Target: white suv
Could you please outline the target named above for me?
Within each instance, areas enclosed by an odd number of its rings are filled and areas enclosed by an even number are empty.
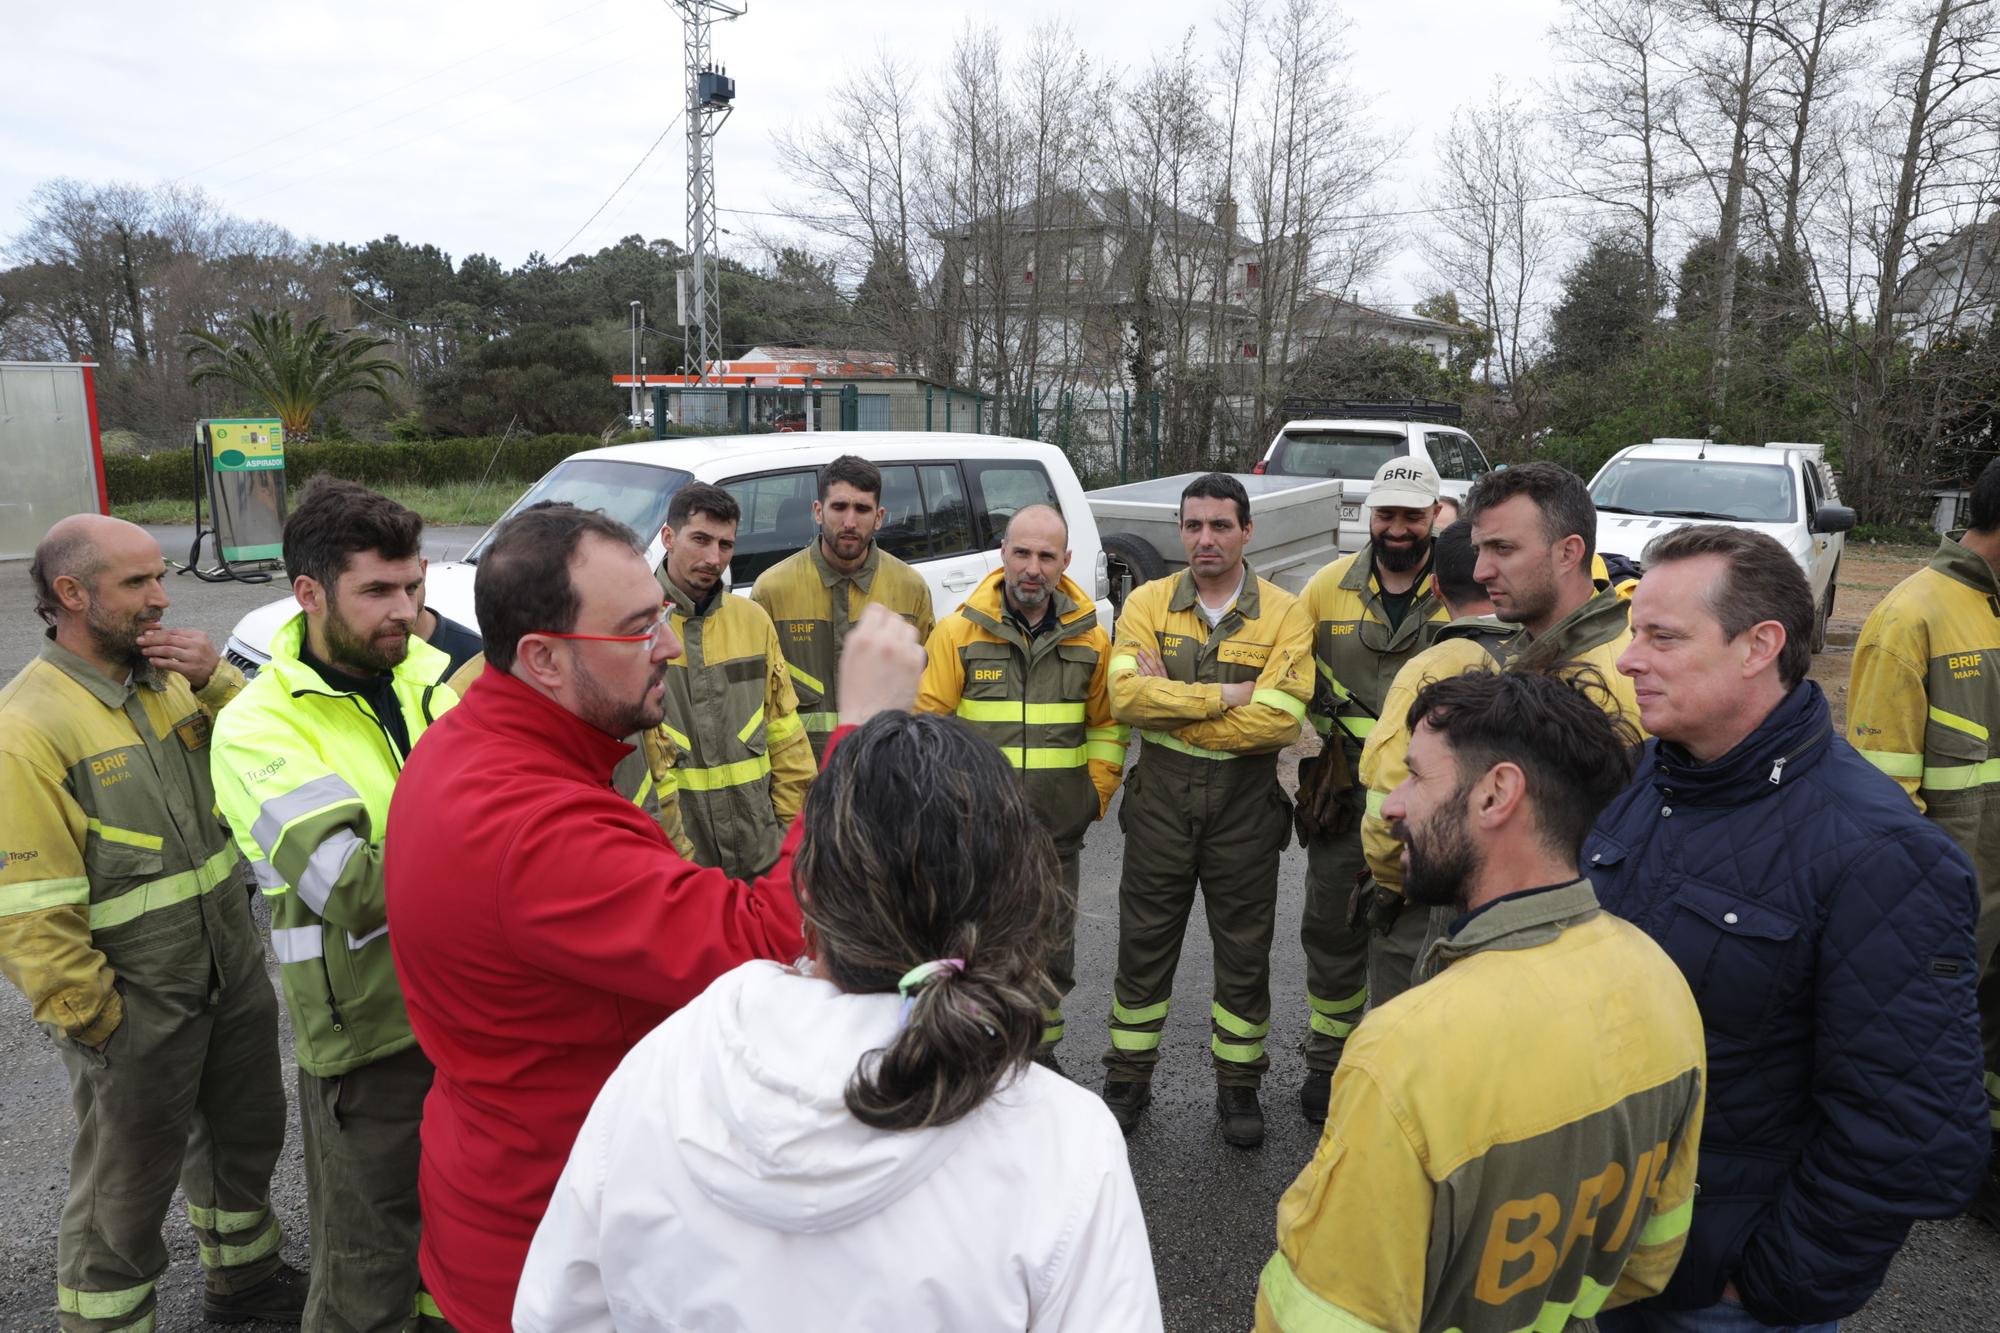
[[[1839,503],[1832,476],[1822,463],[1819,445],[1736,446],[1691,439],[1658,439],[1619,451],[1595,475],[1589,488],[1598,511],[1597,548],[1639,562],[1648,543],[1664,533],[1697,523],[1718,522],[1765,533],[1781,543],[1805,571],[1817,611],[1810,647],[1821,650],[1833,608],[1844,533],[1855,525],[1855,511]]]
[[[746,596],[758,573],[811,543],[820,469],[842,454],[857,453],[882,469],[884,519],[877,541],[925,575],[939,617],[955,610],[982,579],[998,566],[998,543],[1009,516],[1026,504],[1055,504],[1068,520],[1073,558],[1069,574],[1096,599],[1100,621],[1109,632],[1113,616],[1106,567],[1094,519],[1074,472],[1058,448],[994,435],[868,431],[688,438],[614,446],[577,453],[559,464],[525,492],[508,512],[547,499],[602,510],[648,540],[648,559],[656,568],[665,555],[658,535],[674,491],[695,479],[717,485],[735,496],[743,510],[735,553],[726,577],[735,591]],[[494,535],[490,529],[462,560],[432,565],[427,575],[426,604],[467,627],[477,627],[472,591],[477,561]],[[289,596],[244,616],[227,642],[226,655],[240,668],[252,672],[269,660],[267,646],[275,631],[299,610]]]
[[[1379,467],[1394,457],[1409,456],[1429,462],[1440,478],[1441,494],[1462,503],[1470,486],[1491,467],[1476,441],[1456,424],[1462,414],[1456,405],[1418,400],[1375,402],[1286,399],[1282,405],[1284,411],[1312,413],[1286,422],[1253,470],[1259,474],[1342,479],[1345,483],[1340,517],[1339,548],[1342,553],[1357,551],[1368,541],[1369,527],[1362,507],[1366,491]]]

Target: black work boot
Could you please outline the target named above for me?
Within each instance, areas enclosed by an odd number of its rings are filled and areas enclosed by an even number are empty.
[[[1260,1146],[1265,1136],[1265,1126],[1256,1086],[1225,1086],[1218,1087],[1217,1108],[1223,1139],[1232,1146],[1246,1149]]]
[[[1301,1110],[1307,1122],[1316,1127],[1322,1126],[1327,1118],[1330,1098],[1331,1071],[1308,1069],[1299,1089],[1299,1102]]]
[[[1131,1080],[1107,1080],[1102,1091],[1103,1099],[1112,1112],[1122,1132],[1128,1135],[1137,1127],[1141,1113],[1150,1102],[1150,1082]]]
[[[282,1263],[271,1275],[254,1286],[237,1293],[218,1293],[211,1289],[204,1292],[204,1316],[208,1322],[226,1324],[259,1321],[295,1325],[300,1324],[309,1286],[309,1274]]]

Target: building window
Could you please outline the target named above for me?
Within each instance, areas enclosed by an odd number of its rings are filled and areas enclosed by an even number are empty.
[[[1032,267],[1024,269],[1024,283],[1031,285],[1034,281],[1034,271]]]
[[[1241,348],[1243,359],[1255,359],[1258,354],[1258,347],[1257,343],[1250,341],[1244,341]]]
[[[1261,287],[1261,266],[1257,262],[1246,263],[1245,274],[1246,286],[1250,289],[1257,289]]]

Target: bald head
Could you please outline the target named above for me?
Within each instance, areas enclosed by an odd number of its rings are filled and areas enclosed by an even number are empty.
[[[57,521],[38,545],[29,570],[35,591],[35,610],[47,624],[56,625],[59,612],[67,608],[81,611],[82,607],[65,600],[58,580],[69,579],[71,587],[92,593],[100,575],[110,564],[160,563],[159,544],[142,528],[124,520],[96,514],[77,514]]]
[[[1003,548],[1020,532],[1024,538],[1031,536],[1042,539],[1059,551],[1065,549],[1068,543],[1068,529],[1066,521],[1058,510],[1046,504],[1031,504],[1017,511],[1009,521],[1003,536]]]
[[[1005,595],[1013,609],[1032,624],[1038,624],[1050,608],[1050,599],[1070,561],[1067,526],[1061,514],[1050,506],[1038,504],[1024,507],[1011,518],[1000,545]]]

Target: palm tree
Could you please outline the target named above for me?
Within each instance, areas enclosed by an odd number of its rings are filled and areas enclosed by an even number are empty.
[[[401,365],[377,353],[391,341],[379,335],[330,329],[325,318],[317,315],[295,330],[290,312],[251,312],[246,319],[233,319],[234,342],[216,333],[186,329],[191,385],[214,379],[236,386],[266,403],[280,418],[289,444],[309,441],[311,418],[322,404],[342,393],[359,390],[390,402],[387,380],[404,375]]]

